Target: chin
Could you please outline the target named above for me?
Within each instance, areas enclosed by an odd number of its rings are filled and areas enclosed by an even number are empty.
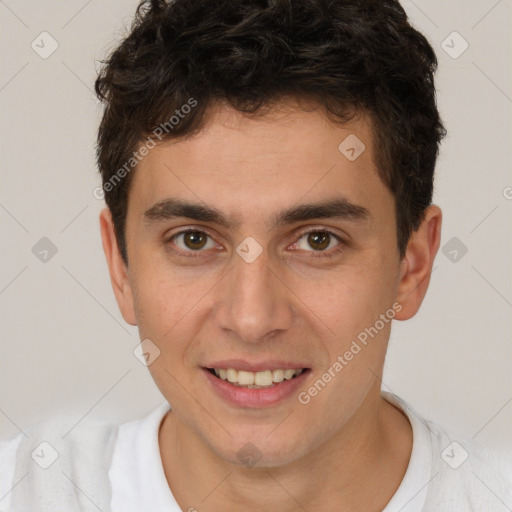
[[[242,466],[248,468],[264,468],[281,467],[292,463],[302,456],[302,452],[300,442],[289,435],[284,439],[274,439],[270,440],[267,432],[259,436],[254,435],[248,436],[239,436],[231,441],[229,446],[212,446],[212,449],[225,461],[238,466]]]

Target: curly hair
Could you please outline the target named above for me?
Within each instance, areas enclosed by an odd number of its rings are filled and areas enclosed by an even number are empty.
[[[96,94],[105,105],[97,139],[96,154],[103,185],[105,201],[111,212],[120,253],[127,265],[125,230],[129,187],[133,173],[126,169],[127,160],[136,168],[135,152],[145,137],[149,141],[156,128],[165,123],[193,100],[194,106],[165,132],[164,139],[186,137],[200,131],[206,125],[208,108],[220,100],[249,116],[264,115],[266,109],[287,97],[310,99],[323,108],[329,120],[344,124],[358,111],[368,113],[375,142],[375,158],[380,178],[394,196],[399,255],[403,259],[411,233],[417,230],[432,199],[434,171],[440,143],[446,132],[437,110],[434,82],[438,59],[427,39],[410,25],[405,11],[395,0],[147,0],[139,4],[129,33],[104,61],[95,83]],[[125,178],[113,183],[116,174]]]

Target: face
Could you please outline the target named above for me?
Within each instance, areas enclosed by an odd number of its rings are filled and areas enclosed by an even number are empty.
[[[398,259],[394,198],[378,176],[374,158],[374,144],[369,121],[363,114],[344,126],[330,124],[320,110],[305,112],[292,102],[264,117],[252,120],[224,105],[211,110],[206,128],[191,139],[171,141],[153,148],[137,167],[130,189],[126,231],[129,264],[115,294],[126,322],[138,325],[141,340],[149,340],[156,357],[149,367],[153,379],[173,408],[182,425],[215,454],[237,464],[249,457],[259,465],[278,466],[302,457],[358,421],[368,397],[379,393],[380,379],[392,319],[403,306],[395,307],[406,265]],[[343,153],[338,146],[353,133],[366,147],[356,159],[350,148]],[[112,257],[121,265],[116,248]]]

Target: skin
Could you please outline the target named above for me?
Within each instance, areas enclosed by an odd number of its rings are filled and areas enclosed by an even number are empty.
[[[306,405],[299,403],[295,394],[276,405],[256,410],[229,405],[213,391],[200,368],[215,359],[240,358],[252,361],[279,359],[305,362],[312,370],[299,391],[307,390],[350,346],[357,335],[398,302],[401,306],[394,319],[405,320],[415,315],[424,299],[440,240],[442,211],[431,204],[419,229],[412,234],[404,259],[400,261],[397,244],[394,198],[377,175],[370,119],[362,114],[343,126],[330,123],[320,109],[304,111],[300,102],[290,99],[262,117],[253,120],[222,104],[212,107],[205,129],[191,138],[172,140],[151,150],[136,169],[129,194],[126,233],[129,266],[122,263],[108,208],[99,214],[103,245],[117,302],[127,324],[138,325],[141,339],[149,338],[162,352],[148,368],[158,387],[173,408],[160,424],[159,442],[165,476],[181,509],[204,511],[266,510],[381,511],[403,480],[412,449],[412,428],[404,415],[380,396],[381,379],[391,321]],[[341,196],[368,209],[372,216],[366,223],[332,218],[293,223],[269,230],[274,213],[284,208]],[[228,217],[239,215],[240,224],[232,230],[217,224],[181,218],[145,223],[143,213],[157,202],[170,196],[214,206]],[[193,252],[183,237],[169,241],[170,236],[188,227],[206,230],[211,239],[197,258],[178,255],[179,250]],[[319,247],[308,244],[307,230],[320,227],[343,238],[342,250],[335,254],[340,242],[332,237],[326,258],[315,258]],[[355,161],[349,161],[337,147],[351,132],[364,142],[366,149]],[[255,238],[264,251],[249,265],[234,251],[247,236]],[[256,447],[261,458],[252,466],[241,462],[236,453],[249,441]]]

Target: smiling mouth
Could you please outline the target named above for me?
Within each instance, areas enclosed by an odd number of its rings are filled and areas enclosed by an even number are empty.
[[[290,369],[274,369],[255,372],[240,370],[229,368],[225,369],[221,368],[204,368],[219,379],[227,382],[234,386],[251,389],[266,389],[278,386],[280,383],[294,379],[303,373],[310,371],[310,368]]]

